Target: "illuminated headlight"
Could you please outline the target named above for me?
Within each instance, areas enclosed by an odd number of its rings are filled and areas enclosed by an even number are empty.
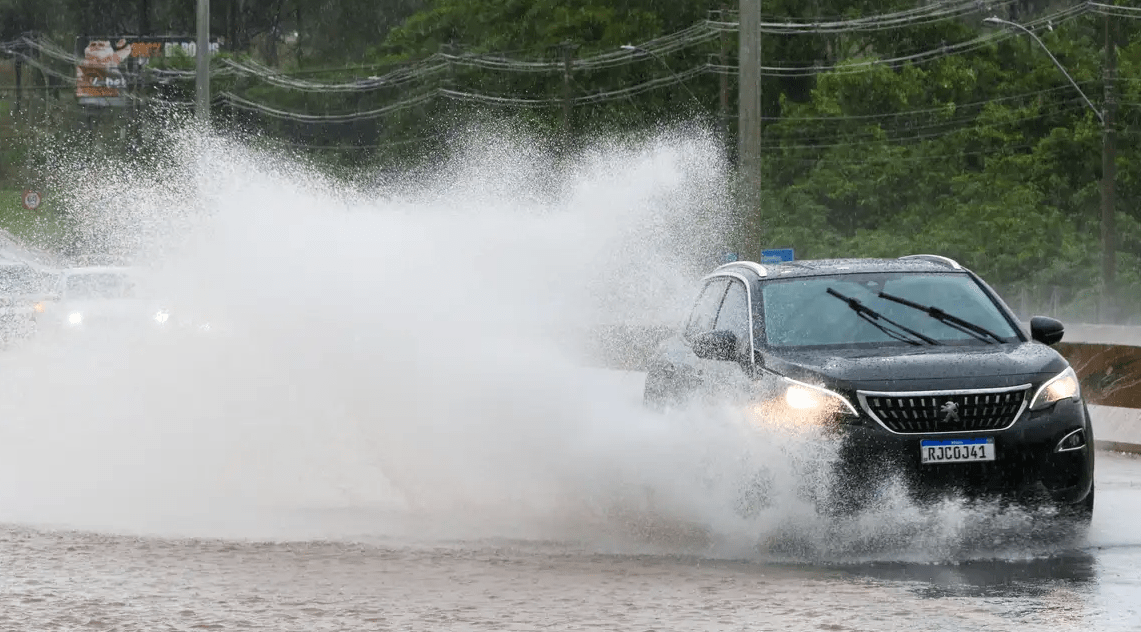
[[[33,305],[33,310],[37,313],[43,313],[46,307],[43,302],[38,302]]]
[[[80,325],[83,321],[83,317],[82,313],[76,312],[69,314],[68,319],[67,318],[69,324],[75,326]]]
[[[784,394],[784,402],[792,409],[809,412],[844,412],[855,416],[858,412],[847,399],[837,393],[824,388],[786,379],[787,384]]]
[[[1080,399],[1080,386],[1075,371],[1070,367],[1049,380],[1037,391],[1030,406],[1031,411],[1045,408],[1059,401],[1067,399],[1076,400]]]
[[[757,403],[753,408],[753,418],[755,423],[768,425],[773,424],[779,425],[816,426],[827,423],[838,415],[858,415],[854,406],[842,395],[824,388],[782,377],[779,393],[775,399]]]
[[[156,322],[160,324],[164,324],[168,321],[170,316],[169,312],[163,310],[159,310],[153,317]]]

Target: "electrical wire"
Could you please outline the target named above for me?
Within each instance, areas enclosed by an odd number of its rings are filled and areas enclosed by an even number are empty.
[[[380,76],[375,76],[342,83],[319,82],[296,79],[250,61],[238,62],[223,58],[222,63],[238,73],[255,77],[265,82],[279,87],[308,92],[363,92],[400,86],[444,73],[448,68],[448,64],[430,59],[412,66],[398,69]]]
[[[349,114],[333,115],[315,115],[278,109],[248,100],[227,91],[218,93],[218,98],[229,106],[253,112],[259,112],[278,118],[310,123],[346,123],[371,119],[426,103],[437,96],[438,91],[431,91],[376,109]]]
[[[782,143],[762,145],[763,149],[801,150],[810,149],[828,149],[844,147],[866,146],[870,144],[903,144],[918,140],[925,140],[944,137],[958,132],[992,128],[1046,118],[1070,111],[1080,110],[1086,107],[1081,99],[1076,98],[1063,106],[1046,111],[995,122],[977,122],[977,117],[960,119],[955,123],[965,123],[934,132],[901,135],[893,137],[889,136],[860,138],[849,135],[821,136],[821,140],[843,139],[854,142],[800,144],[791,145]],[[908,132],[934,129],[939,126],[908,128]],[[770,132],[769,137],[776,135]]]
[[[447,88],[439,88],[385,107],[357,113],[329,115],[316,115],[279,109],[244,98],[229,92],[220,92],[218,96],[234,107],[251,111],[257,111],[274,117],[302,122],[319,122],[340,123],[375,118],[441,97],[456,101],[471,102],[500,107],[540,108],[562,106],[567,100],[560,98],[525,98],[487,94],[473,91]],[[689,69],[616,90],[584,95],[569,100],[572,105],[591,105],[625,98],[652,90],[676,84],[705,72],[706,66],[700,65]]]
[[[946,112],[946,106],[942,106],[876,114],[857,115],[799,117],[781,116],[761,118],[766,121],[812,121],[816,122],[837,121],[871,120],[925,114],[933,114]],[[950,103],[946,105],[959,109],[981,106],[993,103],[1000,103],[1071,90],[1073,86],[1067,85],[1031,92],[960,104]],[[1079,82],[1079,86],[1098,83],[1094,81]]]
[[[798,77],[807,77],[825,73],[842,74],[855,74],[869,71],[877,67],[897,68],[905,64],[922,64],[955,54],[966,53],[1005,40],[1020,36],[1006,31],[1000,31],[942,47],[898,57],[873,59],[831,65],[795,66],[760,66],[761,76]],[[1030,29],[1054,26],[1079,17],[1088,11],[1084,3],[1029,22],[1023,25]],[[736,66],[712,65],[713,71],[724,73],[736,73]]]
[[[1089,7],[1091,11],[1104,15],[1117,17],[1136,18],[1141,18],[1141,7],[1135,7],[1115,5],[1108,5],[1096,2],[1086,2],[1085,4]]]
[[[870,162],[896,162],[909,163],[933,160],[948,160],[968,156],[976,156],[1002,154],[1015,150],[1033,149],[1036,145],[1028,144],[1017,144],[1015,145],[1004,145],[1000,148],[989,150],[982,150],[915,156],[883,156],[875,154],[864,155],[857,159],[847,159],[830,157],[812,158],[799,158],[781,157],[780,162],[785,163],[790,162],[813,165],[820,164],[866,164]],[[901,145],[897,147],[908,147]]]
[[[782,22],[761,20],[760,33],[779,35],[844,33],[877,31],[919,26],[939,22],[957,19],[973,14],[992,11],[996,8],[1012,4],[1014,0],[1002,0],[989,6],[975,0],[954,2],[936,3],[901,12],[858,18],[839,18],[827,20],[786,18]],[[709,23],[717,29],[738,31],[739,22],[715,20]]]

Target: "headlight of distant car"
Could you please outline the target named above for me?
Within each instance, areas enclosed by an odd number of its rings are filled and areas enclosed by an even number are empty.
[[[170,313],[165,310],[159,310],[154,314],[153,319],[159,324],[164,324],[168,321],[170,317]]]
[[[825,388],[782,377],[776,395],[773,399],[760,402],[753,406],[752,414],[753,422],[762,425],[791,423],[798,426],[817,426],[844,415],[855,416],[859,414],[849,400],[841,395]]]
[[[1069,367],[1048,381],[1040,387],[1031,402],[1030,409],[1037,410],[1045,408],[1059,401],[1067,399],[1078,400],[1080,396],[1080,385],[1077,377],[1072,367]]]
[[[82,313],[78,312],[74,312],[68,315],[67,320],[70,325],[77,326],[83,323],[83,317]]]
[[[45,303],[42,301],[38,301],[33,306],[33,310],[37,313],[42,313],[45,311],[46,307]]]

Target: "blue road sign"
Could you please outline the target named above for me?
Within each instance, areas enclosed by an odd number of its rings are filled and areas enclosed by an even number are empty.
[[[781,249],[770,249],[762,250],[762,258],[761,263],[778,263],[792,261],[794,260],[794,248],[783,248]]]

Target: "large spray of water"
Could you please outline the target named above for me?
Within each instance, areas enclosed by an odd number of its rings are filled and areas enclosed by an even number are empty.
[[[742,429],[731,414],[657,416],[641,409],[639,376],[594,369],[583,351],[590,329],[616,323],[678,323],[699,277],[724,247],[726,170],[712,137],[670,132],[642,142],[602,144],[570,161],[554,159],[519,133],[476,131],[466,134],[452,158],[415,182],[390,181],[378,186],[345,185],[303,164],[219,139],[180,135],[168,164],[77,164],[64,170],[84,245],[110,255],[127,256],[149,270],[150,289],[173,309],[211,320],[210,334],[156,339],[112,335],[33,340],[0,356],[0,520],[146,532],[256,537],[533,538],[570,540],[621,550],[652,544],[722,555],[752,555],[756,549],[803,556],[858,550],[950,553],[971,529],[994,532],[956,505],[922,512],[895,493],[875,511],[839,525],[818,515],[803,489],[825,485],[801,467],[808,439]],[[743,509],[760,465],[767,469],[768,508]]]

